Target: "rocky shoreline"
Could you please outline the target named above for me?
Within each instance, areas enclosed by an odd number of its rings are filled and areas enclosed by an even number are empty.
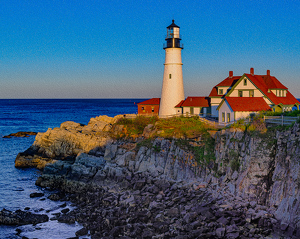
[[[38,186],[58,188],[67,195],[61,194],[61,200],[70,200],[78,207],[66,214],[57,215],[57,220],[61,222],[70,223],[77,221],[85,227],[77,232],[77,236],[85,235],[89,232],[92,238],[217,238],[268,238],[274,238],[274,231],[280,231],[280,225],[270,210],[265,206],[259,205],[254,201],[249,201],[232,195],[229,187],[223,189],[216,184],[208,185],[204,182],[179,182],[168,180],[164,177],[155,178],[146,173],[138,173],[124,178],[117,176],[102,179],[100,184],[96,182],[88,183],[70,180],[56,174],[44,174],[37,182]]]
[[[239,130],[226,130],[215,134],[215,160],[212,167],[197,164],[192,153],[184,149],[176,143],[176,139],[166,139],[157,137],[144,141],[155,133],[155,126],[150,125],[145,128],[143,134],[132,139],[116,139],[112,136],[124,131],[123,126],[113,124],[122,116],[112,118],[102,116],[92,120],[85,126],[72,122],[65,122],[58,128],[37,135],[33,146],[23,153],[19,154],[16,160],[16,167],[25,167],[32,166],[44,168],[43,175],[35,182],[38,186],[54,189],[59,189],[61,193],[53,196],[56,200],[68,200],[77,205],[77,209],[54,216],[57,220],[68,223],[79,222],[85,227],[75,234],[81,236],[89,234],[93,238],[277,238],[282,235],[286,238],[300,238],[299,221],[286,220],[285,216],[288,212],[291,218],[297,218],[298,189],[287,197],[297,199],[287,212],[280,201],[274,202],[275,189],[280,187],[274,177],[283,170],[281,162],[289,155],[283,157],[282,142],[287,144],[286,139],[293,135],[295,141],[287,147],[291,149],[298,146],[299,125],[295,125],[290,131],[276,134],[276,141],[270,147],[257,147],[268,143],[262,138],[247,135]],[[297,162],[297,156],[289,156],[290,162]],[[201,139],[193,139],[193,145],[201,144]],[[279,209],[283,214],[279,215]]]

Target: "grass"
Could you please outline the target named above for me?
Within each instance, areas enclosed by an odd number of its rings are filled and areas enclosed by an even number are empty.
[[[165,119],[159,119],[156,124],[157,130],[161,132],[159,136],[167,138],[171,138],[175,137],[178,138],[182,137],[185,138],[195,138],[200,136],[207,132],[210,128],[210,127],[200,121],[198,117],[187,117],[179,116],[181,117],[176,117]]]
[[[138,116],[134,119],[122,118],[115,123],[117,125],[124,125],[123,135],[121,136],[125,137],[130,136],[128,137],[135,135],[139,135],[143,133],[145,127],[150,124],[154,124],[158,121],[158,117],[154,116],[152,117]]]
[[[196,138],[208,132],[206,131],[210,129],[210,127],[200,121],[198,117],[183,117],[183,116],[164,119],[160,119],[155,116],[151,117],[139,116],[133,119],[123,118],[116,122],[116,125],[123,125],[124,127],[121,134],[117,137],[121,138],[141,136],[143,132],[145,127],[150,124],[153,124],[156,132],[152,137],[158,137],[156,136],[167,138]]]

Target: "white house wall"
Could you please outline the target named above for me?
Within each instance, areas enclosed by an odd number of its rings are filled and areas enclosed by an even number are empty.
[[[221,98],[211,98],[211,103],[210,101],[211,107],[211,116],[214,117],[218,117],[218,113],[217,108],[218,107],[222,100]]]
[[[219,123],[230,123],[227,120],[227,113],[230,113],[230,121],[236,121],[243,118],[247,118],[250,114],[255,114],[259,113],[254,111],[238,112],[239,111],[233,112],[227,101],[225,101],[222,105],[219,110]],[[222,113],[225,113],[225,121],[222,121]]]
[[[259,112],[250,111],[248,112],[235,112],[236,120],[243,118],[245,118],[249,116],[249,115],[255,113],[253,114],[257,114]]]
[[[230,113],[230,120],[229,122],[236,120],[234,118],[234,113],[230,106],[229,105],[226,100],[225,101],[222,105],[219,110],[219,122],[222,123],[228,123],[227,118],[227,113]],[[225,121],[222,121],[222,113],[225,113]]]
[[[218,112],[217,107],[218,109],[219,104],[213,104],[215,105],[211,104],[211,116],[214,117],[218,117]]]
[[[230,95],[230,97],[239,97],[238,93],[241,89],[243,92],[243,97],[250,97],[250,90],[253,90],[254,96],[255,97],[263,97],[263,94],[253,85],[251,81],[249,81],[246,77],[247,81],[247,85],[245,87],[244,83],[244,79],[246,78],[243,78],[239,84],[235,87],[233,91]]]
[[[243,78],[235,88],[235,89],[240,90],[256,89],[256,87],[251,83],[253,82],[250,82],[248,78]],[[247,79],[247,85],[244,85],[244,79]]]
[[[192,107],[194,109],[194,113],[195,115],[199,115],[200,113],[201,107]],[[191,113],[190,109],[191,107],[183,107],[183,114],[189,113],[187,114]]]
[[[219,96],[219,90],[222,89],[223,90],[223,94],[220,94],[220,96],[223,96],[226,92],[227,94],[227,91],[229,87],[217,87],[217,93]]]

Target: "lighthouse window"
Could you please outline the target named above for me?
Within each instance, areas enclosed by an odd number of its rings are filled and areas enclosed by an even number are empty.
[[[172,75],[170,73],[169,75],[169,79],[171,79]]]

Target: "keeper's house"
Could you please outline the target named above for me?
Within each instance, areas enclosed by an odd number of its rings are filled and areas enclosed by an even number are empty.
[[[291,111],[293,107],[299,109],[299,101],[289,92],[287,87],[286,87],[273,76],[270,75],[270,71],[268,69],[266,75],[255,75],[253,67],[250,70],[250,74],[244,74],[241,76],[234,76],[232,71],[229,72],[229,77],[214,87],[209,97],[211,98],[211,103],[212,115],[218,118],[219,122],[228,123],[262,111],[271,110],[275,112]]]

